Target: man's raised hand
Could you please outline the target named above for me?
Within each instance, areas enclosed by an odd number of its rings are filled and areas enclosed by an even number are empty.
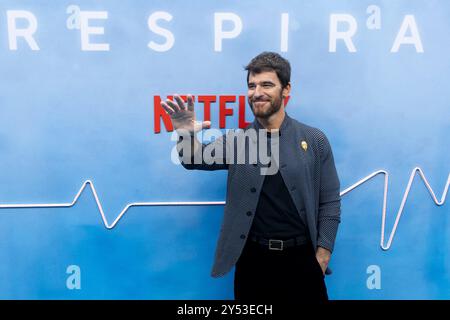
[[[161,102],[161,105],[170,117],[173,125],[174,129],[181,134],[185,134],[188,133],[192,135],[199,131],[203,129],[209,128],[211,124],[210,121],[195,121],[194,103],[192,95],[187,95],[187,105],[178,94],[176,94],[173,101],[169,99]]]

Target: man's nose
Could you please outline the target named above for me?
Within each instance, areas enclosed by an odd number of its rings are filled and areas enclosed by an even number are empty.
[[[255,87],[254,94],[254,98],[258,98],[262,96],[263,96],[263,91],[261,87],[262,86],[256,85]]]

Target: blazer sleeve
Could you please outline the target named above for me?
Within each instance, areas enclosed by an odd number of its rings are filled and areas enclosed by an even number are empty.
[[[334,161],[332,150],[329,142],[325,134],[321,133],[319,136],[319,149],[321,161],[319,198],[318,219],[318,238],[317,245],[326,249],[332,252],[340,220],[341,209],[340,184]]]
[[[195,154],[191,154],[189,136],[180,136],[177,145],[179,158],[183,167],[189,170],[205,170],[209,171],[216,170],[224,170],[228,169],[229,162],[226,157],[227,153],[227,135],[223,135],[209,143],[201,143],[201,148],[199,148]]]

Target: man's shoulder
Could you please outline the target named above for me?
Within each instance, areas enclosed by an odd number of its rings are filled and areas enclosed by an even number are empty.
[[[323,142],[326,138],[326,136],[324,132],[320,129],[316,127],[311,126],[295,119],[291,117],[293,126],[297,129],[304,132],[308,137],[313,139],[314,140],[319,142],[319,143]]]

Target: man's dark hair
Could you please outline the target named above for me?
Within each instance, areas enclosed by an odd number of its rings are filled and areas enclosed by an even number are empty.
[[[250,72],[256,74],[267,71],[275,71],[282,85],[282,88],[286,87],[290,81],[291,69],[289,61],[277,53],[273,52],[262,52],[262,53],[253,58],[250,62],[244,69],[248,71],[247,76],[247,82],[248,84]]]

